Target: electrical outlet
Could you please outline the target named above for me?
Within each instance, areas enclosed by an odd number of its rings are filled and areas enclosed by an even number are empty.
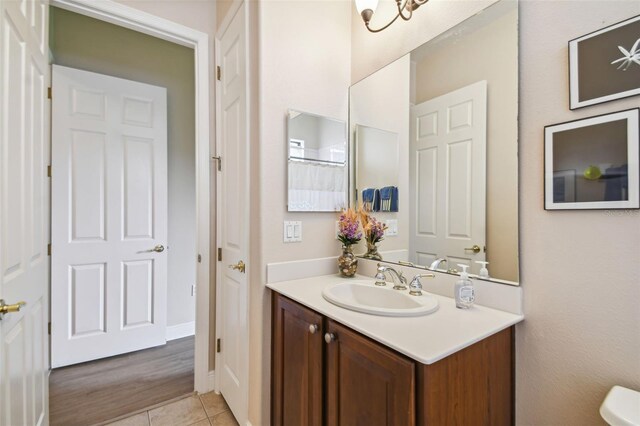
[[[193,285],[191,287],[191,296],[194,297],[196,293],[196,287],[197,286]]]
[[[385,232],[385,236],[397,236],[398,234],[398,220],[396,219],[389,219],[385,221],[386,226],[387,224],[387,229]]]

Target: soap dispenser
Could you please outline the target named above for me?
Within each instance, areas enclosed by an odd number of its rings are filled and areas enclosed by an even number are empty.
[[[467,270],[468,266],[463,264],[457,264],[464,271],[460,273],[460,279],[456,282],[455,287],[455,297],[456,307],[462,309],[467,309],[474,305],[473,304],[475,299],[475,291],[473,285],[473,283],[469,277]]]
[[[487,268],[487,265],[490,263],[486,261],[474,261],[478,264],[482,265],[482,267],[479,272],[478,275],[479,278],[488,279],[489,277],[489,272]]]

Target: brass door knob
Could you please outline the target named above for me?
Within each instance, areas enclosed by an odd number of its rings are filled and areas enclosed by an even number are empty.
[[[468,251],[473,251],[474,253],[478,253],[482,250],[481,249],[478,245],[473,245],[473,246],[469,248],[466,248],[463,250]]]
[[[26,305],[26,302],[22,301],[19,302],[15,304],[6,304],[4,300],[0,298],[0,319],[2,319],[5,314],[19,312],[22,307]]]
[[[245,272],[246,265],[245,264],[241,259],[237,264],[233,265],[229,265],[228,267],[234,270],[237,270],[242,273],[246,273]]]

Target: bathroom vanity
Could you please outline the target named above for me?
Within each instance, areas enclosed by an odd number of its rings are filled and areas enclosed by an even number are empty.
[[[351,311],[328,302],[322,295],[322,289],[348,280],[334,275],[268,284],[272,291],[272,425],[415,425],[466,424],[509,425],[513,423],[514,390],[513,385],[514,366],[513,359],[514,324],[522,320],[522,316],[479,306],[466,311],[456,309],[452,298],[424,293],[423,297],[437,298],[440,308],[430,315],[411,317],[387,317]]]

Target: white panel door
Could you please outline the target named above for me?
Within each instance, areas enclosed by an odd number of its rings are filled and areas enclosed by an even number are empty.
[[[167,253],[163,248],[167,243],[167,150],[166,89],[104,75],[54,65],[52,80],[53,95],[52,128],[52,367],[58,367],[165,344],[166,315]]]
[[[217,113],[219,130],[217,148],[222,160],[222,171],[218,175],[218,246],[221,250],[222,261],[218,263],[217,304],[219,308],[217,334],[221,341],[221,350],[216,361],[216,376],[220,390],[237,420],[242,424],[246,423],[248,415],[248,276],[249,269],[239,268],[239,262],[246,263],[248,254],[249,201],[248,173],[249,169],[247,117],[246,33],[246,7],[243,3],[218,43],[218,59],[222,72],[217,87],[218,98]]]
[[[46,168],[49,158],[48,128],[49,104],[46,91],[49,83],[48,48],[48,3],[40,0],[0,1],[0,298],[8,304],[27,302],[18,312],[6,314],[0,321],[0,425],[6,426],[19,425],[48,424],[48,365],[49,343],[47,330],[49,263],[47,253],[49,226],[49,188]]]
[[[474,261],[485,261],[486,229],[486,125],[487,81],[481,81],[412,107],[410,132],[410,186],[410,256],[413,263],[427,266],[438,257],[447,258],[449,268],[461,269],[456,264],[467,264],[471,273],[478,273],[480,268]],[[480,247],[479,251],[471,250],[475,246]]]

